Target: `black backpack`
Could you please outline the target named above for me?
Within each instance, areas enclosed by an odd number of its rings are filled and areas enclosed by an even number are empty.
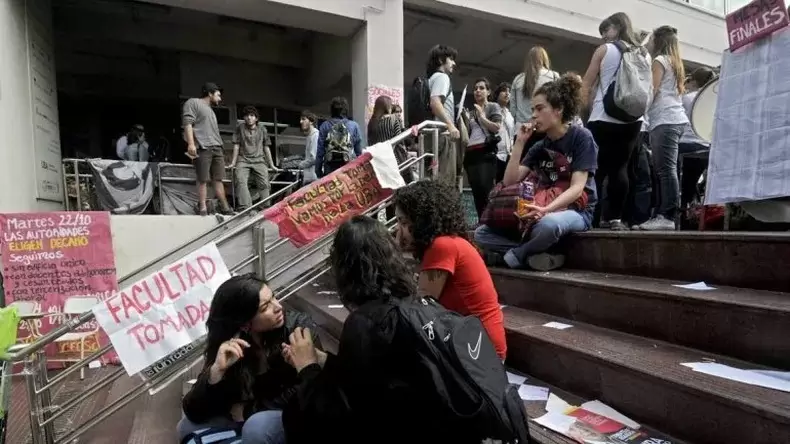
[[[411,92],[408,98],[407,114],[409,126],[414,126],[424,121],[433,119],[433,114],[430,108],[430,97],[429,78],[425,76],[419,76],[414,79]]]
[[[340,120],[332,124],[325,140],[325,149],[324,162],[332,164],[346,164],[350,159],[350,153],[353,148],[351,134],[344,120]]]
[[[432,388],[428,391],[430,405],[435,405],[436,421],[449,429],[470,438],[468,442],[484,440],[490,438],[513,444],[529,442],[527,415],[516,386],[509,384],[505,368],[480,320],[473,316],[463,316],[447,310],[432,298],[420,298],[412,301],[401,301],[397,303],[403,331],[409,336],[408,341],[409,353],[416,353],[417,359],[412,377]]]

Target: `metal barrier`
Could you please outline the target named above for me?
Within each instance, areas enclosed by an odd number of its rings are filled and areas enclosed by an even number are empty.
[[[64,203],[66,211],[82,211],[92,209],[84,206],[86,199],[91,199],[90,191],[93,184],[94,174],[85,171],[91,171],[89,159],[66,158],[62,160],[63,169]],[[155,177],[154,186],[157,190],[159,202],[163,202],[163,184],[172,183],[180,183],[195,184],[194,167],[188,164],[179,164],[160,162],[151,162],[152,167],[159,169],[154,176]],[[296,181],[270,181],[271,186],[288,186],[301,183],[302,171],[298,169],[285,169],[281,170],[269,170],[271,176],[280,172],[290,173],[296,176]],[[236,183],[235,176],[236,168],[226,167],[226,178],[223,182],[229,190],[229,195],[236,196]],[[177,176],[167,176],[161,173],[169,169],[185,170],[192,174]],[[71,208],[72,200],[76,200],[76,208]],[[73,184],[74,196],[71,196],[71,184]]]
[[[98,391],[126,375],[125,369],[119,367],[87,387],[77,396],[58,406],[52,405],[51,390],[73,374],[113,349],[110,343],[60,372],[50,379],[47,372],[47,360],[43,349],[61,336],[96,318],[91,311],[69,320],[32,343],[14,346],[0,357],[4,368],[8,369],[12,363],[24,363],[23,374],[28,395],[32,444],[60,444],[72,442],[149,390],[163,387],[177,380],[185,371],[199,362],[202,350],[202,342],[176,363],[148,379],[143,379],[130,390],[104,408],[102,412],[60,436],[55,436],[54,421]],[[212,241],[220,246],[248,230],[255,229],[261,219],[247,216],[288,190],[290,186],[254,205],[238,215],[222,223],[123,277],[119,282],[119,287],[123,288],[148,272],[187,254],[196,248]],[[438,171],[438,143],[433,144],[434,150],[430,153],[425,153],[423,148],[424,138],[423,129],[427,128],[434,140],[438,140],[439,129],[445,126],[439,122],[427,121],[388,141],[393,144],[401,142],[414,134],[419,133],[418,155],[399,165],[401,171],[416,165],[423,174],[425,159],[431,159],[431,174],[435,178]],[[325,260],[274,291],[280,301],[284,300],[329,271]],[[254,254],[228,267],[232,274],[256,261],[265,262],[265,255],[288,241],[279,239],[269,244],[259,243]],[[310,256],[330,244],[334,234],[334,230],[308,246],[307,250],[297,252],[293,257],[282,261],[291,265]],[[366,215],[373,215],[391,206],[392,196],[366,210]],[[288,265],[277,268],[268,273],[262,268],[267,278],[281,274]],[[393,218],[385,222],[390,226],[395,222]]]

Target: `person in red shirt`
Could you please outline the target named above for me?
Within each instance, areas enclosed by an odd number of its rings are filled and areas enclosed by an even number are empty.
[[[396,190],[394,197],[397,222],[396,238],[401,248],[412,253],[421,263],[418,286],[421,294],[435,298],[445,307],[460,314],[477,316],[484,326],[499,356],[504,360],[506,355],[506,344],[503,315],[492,279],[479,251],[467,239],[468,235],[463,208],[459,194],[453,187],[440,181],[420,181]]]

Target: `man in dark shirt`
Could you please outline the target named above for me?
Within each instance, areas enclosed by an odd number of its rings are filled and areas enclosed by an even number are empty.
[[[244,121],[239,123],[234,133],[233,140],[234,146],[231,167],[235,167],[235,177],[238,208],[241,212],[251,206],[252,200],[249,185],[250,176],[254,180],[256,188],[260,194],[260,200],[268,199],[270,191],[269,170],[278,171],[271,157],[270,142],[267,131],[264,125],[259,123],[258,110],[253,106],[246,106],[243,111],[243,117]]]
[[[198,211],[200,215],[207,215],[206,201],[207,197],[207,184],[213,181],[215,194],[220,203],[220,211],[224,214],[232,214],[232,210],[229,205],[226,196],[223,183],[225,170],[223,143],[219,130],[216,116],[212,108],[221,102],[221,90],[215,83],[207,83],[203,86],[201,98],[193,98],[186,101],[183,107],[182,122],[187,148],[187,154],[192,160],[196,171],[198,195]]]

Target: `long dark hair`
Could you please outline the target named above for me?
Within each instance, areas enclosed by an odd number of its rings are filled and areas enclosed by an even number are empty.
[[[599,32],[601,35],[605,34],[608,29],[613,26],[617,29],[618,33],[617,39],[625,42],[633,46],[641,46],[641,41],[634,31],[632,23],[628,15],[622,12],[618,12],[608,17],[601,22],[599,26]]]
[[[393,106],[392,99],[388,96],[382,95],[377,97],[375,101],[372,114],[370,120],[369,119],[367,130],[368,138],[369,140],[376,126],[381,118],[391,113]]]
[[[411,224],[411,232],[414,243],[414,256],[420,260],[436,238],[440,236],[458,236],[468,240],[468,229],[464,210],[459,193],[455,187],[442,181],[422,180],[397,190],[394,195],[395,205],[408,219]]]
[[[356,216],[339,227],[334,239],[329,259],[341,301],[347,306],[358,307],[370,301],[394,298],[401,299],[412,297],[416,294],[416,286],[412,270],[408,266],[391,235],[383,224],[369,217],[363,216]]]
[[[260,303],[260,292],[266,283],[252,274],[231,277],[219,286],[212,301],[207,322],[207,345],[205,353],[205,368],[209,367],[215,362],[221,344],[237,336],[251,344],[251,348],[246,351],[243,359],[226,371],[225,379],[235,381],[239,384],[245,399],[252,395],[252,384],[256,375],[260,373],[260,361],[261,353],[267,354],[273,350],[279,348],[284,339],[284,328],[279,328],[258,338],[264,349],[256,351],[255,342],[249,334],[243,332],[244,327],[258,314]]]

